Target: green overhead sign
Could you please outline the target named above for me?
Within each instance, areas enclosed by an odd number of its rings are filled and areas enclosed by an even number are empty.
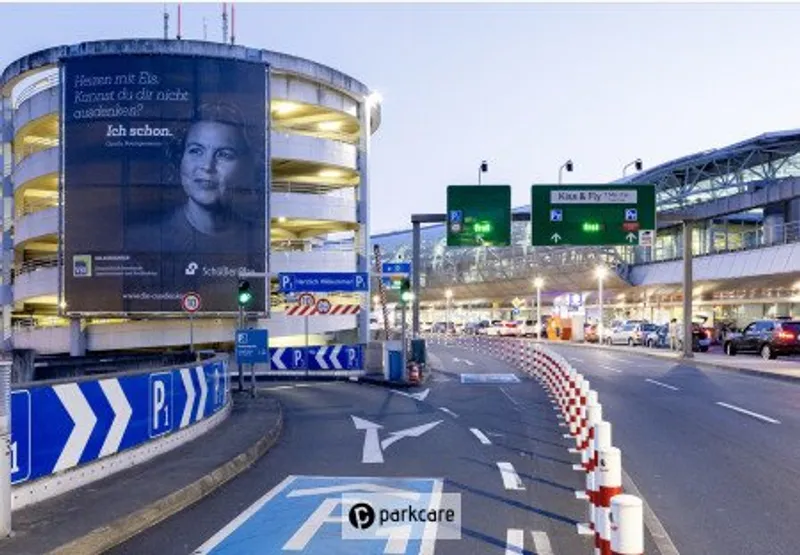
[[[531,193],[532,246],[553,246],[562,245],[581,246],[626,245],[653,246],[655,241],[656,223],[655,186],[651,184],[630,184],[620,185],[607,184],[603,185],[532,185]]]
[[[511,187],[507,185],[450,185],[447,189],[447,246],[452,247],[501,246],[509,246],[511,242]]]

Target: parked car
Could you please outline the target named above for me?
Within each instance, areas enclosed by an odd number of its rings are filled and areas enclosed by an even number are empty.
[[[489,325],[481,329],[480,332],[485,335],[490,336],[499,336],[502,328],[502,320],[492,320]]]
[[[645,334],[644,345],[651,348],[660,348],[669,347],[669,342],[668,325],[659,325]]]
[[[696,322],[692,324],[692,338],[693,342],[692,347],[692,351],[707,352],[711,344],[711,335],[710,331],[703,328],[701,324]],[[677,345],[678,349],[683,349],[683,326],[679,322],[677,333]],[[667,344],[669,344],[669,339],[667,339]]]
[[[741,334],[731,334],[726,338],[723,346],[726,354],[733,356],[740,352],[751,352],[758,353],[765,359],[773,359],[780,355],[800,354],[800,321],[794,320],[777,319],[775,320],[761,320],[750,323]]]
[[[483,333],[480,331],[486,328],[491,324],[487,319],[482,321],[474,322],[468,322],[464,327],[464,334],[469,335],[477,335]]]
[[[522,337],[537,337],[537,328],[535,320],[525,320],[518,322],[517,330],[517,336]]]
[[[501,323],[500,329],[498,335],[505,337],[508,336],[518,336],[518,322],[514,321],[505,321]]]

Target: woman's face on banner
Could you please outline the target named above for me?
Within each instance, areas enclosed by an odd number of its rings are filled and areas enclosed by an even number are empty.
[[[240,132],[236,127],[224,123],[209,121],[201,121],[192,125],[187,135],[181,163],[181,181],[185,193],[198,204],[208,207],[225,203],[226,197],[230,197],[230,191],[242,185],[247,174],[248,162],[244,142]]]

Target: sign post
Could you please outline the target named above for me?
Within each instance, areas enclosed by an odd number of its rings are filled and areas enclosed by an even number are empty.
[[[265,363],[269,364],[270,360],[268,342],[268,330],[264,329],[237,329],[235,338],[236,360],[240,370],[239,378],[241,387],[243,388],[243,381],[242,364],[251,364],[251,394],[255,396],[255,372],[254,365],[258,363]]]
[[[655,242],[656,224],[655,186],[651,184],[594,185],[533,185],[531,189],[531,238],[533,246],[554,246],[559,245],[582,246],[605,246],[612,245],[653,247]]]
[[[194,314],[201,308],[202,304],[201,298],[199,294],[194,292],[189,292],[182,297],[181,304],[183,310],[189,314],[190,326],[190,353],[194,353],[194,345],[193,324]]]

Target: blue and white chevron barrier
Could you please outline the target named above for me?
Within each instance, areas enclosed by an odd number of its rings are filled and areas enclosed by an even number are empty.
[[[109,456],[188,426],[214,414],[225,406],[229,398],[229,385],[226,360],[214,360],[195,365],[149,373],[69,382],[52,385],[36,385],[12,391],[11,450],[12,484],[17,484],[67,470]]]
[[[269,349],[271,359],[270,370],[362,370],[364,362],[364,346],[360,344],[352,345],[339,345],[299,347],[273,347]]]

